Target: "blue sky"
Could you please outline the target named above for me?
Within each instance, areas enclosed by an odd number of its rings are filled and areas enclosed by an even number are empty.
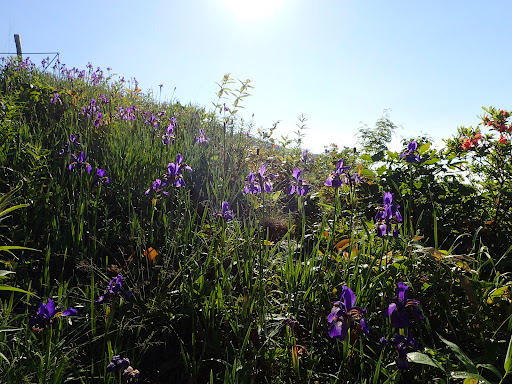
[[[95,0],[52,3],[27,0],[14,2],[3,1],[0,7],[0,52],[15,52],[13,34],[20,34],[24,52],[59,51],[61,62],[84,69],[88,62],[103,68],[112,67],[115,72],[126,77],[136,77],[143,91],[151,89],[158,95],[158,84],[164,83],[162,99],[169,99],[176,87],[174,95],[181,102],[210,107],[216,99],[217,84],[226,72],[236,79],[251,79],[254,89],[244,103],[243,116],[249,119],[253,113],[256,127],[268,128],[279,119],[277,134],[292,134],[298,121],[297,116],[302,113],[309,119],[305,147],[317,152],[330,143],[353,146],[361,122],[371,125],[389,108],[391,121],[400,126],[394,145],[403,137],[412,137],[426,133],[432,137],[436,146],[442,146],[442,139],[455,135],[457,126],[477,125],[482,105],[508,109],[512,103],[512,51],[510,47],[512,3],[508,0],[485,1],[413,1],[275,0],[99,1]],[[39,63],[44,57],[32,56],[33,61]]]

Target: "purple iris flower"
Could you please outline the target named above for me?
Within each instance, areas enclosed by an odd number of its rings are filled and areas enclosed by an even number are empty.
[[[223,202],[222,203],[222,212],[216,212],[213,214],[214,216],[223,218],[226,222],[232,221],[233,219],[233,211],[229,210],[229,203],[225,201]]]
[[[128,358],[121,358],[119,354],[115,356],[114,355],[110,363],[108,364],[106,368],[107,372],[112,372],[116,373],[122,370],[126,369],[130,366],[130,362]]]
[[[49,297],[46,304],[41,302],[37,312],[29,321],[29,326],[34,330],[41,331],[51,324],[55,318],[62,316],[72,316],[77,314],[76,310],[72,308],[62,311],[63,307],[56,308],[55,304]]]
[[[314,159],[313,154],[312,156],[306,148],[302,153],[300,161],[306,165],[309,163],[314,162]]]
[[[204,131],[201,127],[199,136],[196,137],[196,143],[204,143],[204,142],[208,143],[210,140],[204,133]]]
[[[183,177],[182,168],[192,171],[192,168],[186,164],[182,162],[182,158],[181,154],[178,154],[175,163],[168,163],[168,173],[164,176],[169,182],[173,184],[177,187],[185,187],[185,183]]]
[[[265,175],[266,166],[263,163],[256,175],[251,172],[248,177],[248,181],[246,182],[245,187],[243,193],[245,194],[249,193],[253,194],[262,192],[262,187],[264,192],[268,193],[272,191],[273,187],[271,180],[277,177],[271,173]]]
[[[173,122],[171,122],[171,123],[167,129],[166,134],[162,135],[162,142],[164,145],[168,145],[169,143],[170,142],[173,146],[175,141],[174,128]]]
[[[351,324],[354,320],[359,322],[363,331],[367,334],[369,333],[369,328],[364,317],[365,309],[352,305],[356,302],[356,297],[353,291],[345,285],[343,285],[341,295],[340,301],[334,302],[331,312],[328,316],[329,328],[328,333],[331,338],[336,338],[343,341],[347,336],[347,332],[350,328]]]
[[[62,101],[59,96],[59,93],[55,93],[54,96],[55,97],[50,98],[50,102],[52,103],[56,103],[59,102],[62,106]]]
[[[104,181],[108,184],[110,183],[110,179],[106,176],[106,169],[103,169],[97,168],[96,173],[96,184],[100,184],[99,183]]]
[[[377,234],[380,238],[391,233],[394,237],[398,237],[398,223],[402,222],[402,217],[399,211],[400,206],[396,204],[392,204],[393,200],[394,194],[389,192],[385,192],[383,199],[383,204],[379,205],[375,218]]]
[[[335,187],[333,188],[341,187],[343,183],[346,179],[348,174],[344,171],[350,170],[350,166],[343,166],[343,159],[339,159],[335,172],[332,172],[329,176],[325,182],[325,185],[328,186]]]
[[[423,319],[422,313],[418,306],[419,305],[419,301],[408,298],[408,293],[409,285],[402,282],[397,282],[397,298],[393,298],[392,302],[383,316],[387,317],[391,316],[391,323],[394,328],[402,328],[404,329],[409,327],[410,314],[415,314],[419,319]]]
[[[393,345],[398,353],[398,356],[395,361],[398,368],[402,370],[406,370],[409,369],[409,363],[407,359],[407,348],[411,348],[415,352],[418,348],[417,342],[415,340],[412,336],[408,336],[407,338],[403,335],[395,334],[392,340],[388,340],[383,337],[379,341],[384,345]]]
[[[405,157],[405,159],[407,163],[411,163],[420,162],[421,160],[419,153],[417,149],[417,144],[415,141],[411,141],[408,145],[408,146],[407,150],[402,153],[399,157],[401,158]]]
[[[261,188],[259,184],[256,180],[256,179],[255,175],[251,172],[248,176],[243,193],[246,194],[250,193],[251,194],[261,193]]]
[[[128,298],[132,295],[132,292],[128,292],[122,289],[123,279],[122,275],[118,274],[116,277],[111,280],[105,290],[104,294],[99,297],[95,302],[97,304],[109,303],[117,294],[121,294],[123,297]]]
[[[306,180],[302,179],[302,171],[295,167],[293,172],[293,176],[295,180],[291,181],[289,192],[290,195],[295,193],[296,191],[299,196],[305,196],[309,191],[309,186]]]
[[[74,154],[72,152],[71,156],[76,160],[69,165],[69,170],[71,170],[76,167],[77,168],[81,168],[85,166],[87,170],[88,173],[90,173],[92,169],[92,166],[87,162],[87,158],[85,158],[85,151],[82,151],[80,155],[78,157]]]
[[[70,137],[70,144],[74,145],[72,146],[78,146],[82,144],[79,142],[78,141],[78,136],[74,134],[71,134]]]
[[[167,182],[166,180],[162,181],[162,180],[157,178],[152,184],[152,186],[146,190],[145,195],[147,195],[151,193],[151,191],[154,191],[156,193],[161,192],[166,195],[168,195],[170,194],[166,191],[162,190],[163,187],[167,186]]]
[[[69,153],[69,147],[71,146],[75,147],[81,145],[81,144],[78,140],[78,135],[72,134],[70,135],[70,139],[68,143],[65,143],[65,145],[64,149],[59,152],[59,156],[61,156],[67,153]]]
[[[110,363],[106,367],[107,372],[111,372],[117,375],[123,370],[122,377],[122,383],[126,382],[126,380],[130,380],[130,378],[134,378],[138,376],[140,372],[130,366],[130,362],[128,358],[121,358],[120,355],[115,355],[112,359]]]

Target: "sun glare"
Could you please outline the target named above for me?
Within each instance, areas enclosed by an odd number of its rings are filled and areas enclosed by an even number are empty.
[[[270,15],[284,4],[286,0],[221,0],[221,2],[226,9],[234,14],[237,19],[242,19],[246,20],[255,19],[260,19]]]

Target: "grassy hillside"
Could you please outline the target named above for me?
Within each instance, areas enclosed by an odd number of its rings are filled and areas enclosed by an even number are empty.
[[[316,157],[300,146],[306,119],[301,118],[296,139],[276,138],[275,127],[256,129],[236,116],[251,87],[250,81],[236,83],[227,75],[220,81],[215,109],[159,101],[141,91],[134,79],[128,82],[98,68],[68,69],[58,62],[54,68],[8,57],[0,68],[0,290],[0,383],[98,383],[131,382],[154,383],[289,383],[496,382],[507,383],[512,366],[511,246],[512,178],[509,112],[489,108],[481,123],[491,133],[487,134],[478,127],[461,128],[442,150],[433,149],[426,138],[410,138],[401,154],[385,150],[386,134],[365,134],[377,143],[357,149],[332,147]]]

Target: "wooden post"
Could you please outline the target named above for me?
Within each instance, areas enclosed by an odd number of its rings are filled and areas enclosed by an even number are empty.
[[[20,37],[17,33],[16,35],[15,33],[14,38],[16,46],[17,54],[21,61],[23,59],[22,54],[22,49],[21,44]]]

